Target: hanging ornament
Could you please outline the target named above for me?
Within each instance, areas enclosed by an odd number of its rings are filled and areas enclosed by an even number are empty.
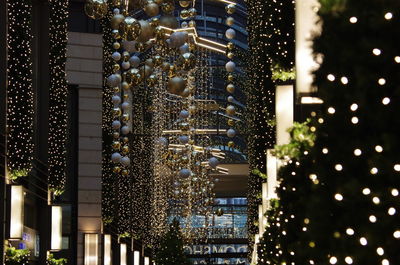
[[[184,90],[186,86],[186,82],[183,78],[179,77],[172,77],[168,82],[168,92],[176,95],[180,95]]]
[[[189,6],[191,3],[191,1],[187,0],[180,0],[179,3],[181,7],[185,8],[189,7]]]
[[[159,20],[160,24],[161,25],[168,28],[173,29],[175,29],[179,27],[179,24],[176,18],[177,17],[175,17],[171,15],[168,14],[161,16]]]
[[[232,129],[228,129],[227,132],[227,136],[230,138],[232,138],[236,136],[236,131],[235,130],[231,128]]]
[[[84,7],[84,10],[87,16],[93,19],[100,19],[104,18],[107,13],[108,8],[107,1],[105,0],[87,0]]]
[[[188,10],[189,14],[189,15],[191,18],[195,18],[197,14],[197,10],[195,8],[191,8]]]
[[[149,17],[153,17],[158,15],[159,13],[159,9],[160,9],[158,4],[152,1],[148,1],[148,2],[145,6],[144,10],[145,12]]]
[[[152,38],[153,38],[154,34],[154,30],[151,26],[149,22],[146,20],[139,20],[139,22],[141,30],[139,35],[137,39],[138,42],[146,42]]]
[[[180,18],[183,19],[188,19],[190,16],[190,12],[188,10],[184,9],[182,10],[181,10],[180,14]]]
[[[227,24],[225,25],[232,26],[233,26],[235,22],[235,19],[232,17],[228,17],[225,22]]]
[[[225,8],[227,13],[231,15],[231,14],[235,13],[236,9],[236,5],[234,4],[230,4],[225,7],[227,8]]]
[[[233,105],[229,105],[226,109],[226,114],[230,116],[231,116],[235,115],[236,111],[235,107]]]
[[[232,61],[230,61],[226,63],[226,70],[229,72],[234,72],[236,68],[236,64]]]
[[[141,27],[139,22],[135,19],[131,17],[126,17],[119,27],[119,33],[122,37],[124,39],[129,41],[133,41],[137,39],[141,32]]]
[[[236,33],[234,29],[229,28],[229,29],[226,30],[225,35],[227,39],[234,39],[236,35]]]

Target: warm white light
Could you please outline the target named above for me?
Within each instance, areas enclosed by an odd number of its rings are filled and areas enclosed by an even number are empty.
[[[392,189],[391,193],[393,197],[394,196],[395,197],[399,195],[399,191],[396,189]]]
[[[359,149],[355,149],[354,151],[354,155],[356,156],[360,156],[362,153],[363,152]]]
[[[381,256],[385,253],[384,252],[383,248],[379,247],[377,249],[377,254]]]
[[[377,219],[374,215],[370,215],[372,216],[369,216],[369,220],[371,223],[375,223],[377,220]]]
[[[329,260],[330,264],[336,264],[337,262],[337,258],[333,256],[333,258],[332,256]]]
[[[354,235],[355,232],[354,231],[352,228],[347,228],[346,230],[346,234],[350,235]]]
[[[396,239],[399,239],[400,237],[400,230],[398,230],[394,232],[393,235]]]
[[[385,17],[386,20],[389,20],[393,18],[393,14],[389,12],[387,13],[386,13],[384,17]]]
[[[60,206],[52,206],[51,209],[51,237],[51,249],[54,250],[61,250],[62,248],[62,207]]]
[[[369,188],[364,188],[362,192],[363,192],[364,195],[368,195],[372,192],[371,191]]]
[[[140,265],[140,252],[138,251],[134,251],[134,265]]]
[[[348,78],[346,77],[342,77],[341,80],[342,83],[346,85],[347,83],[348,85]]]
[[[330,81],[334,81],[335,80],[335,76],[331,74],[330,73],[327,77],[328,80]]]
[[[350,107],[350,108],[352,111],[356,111],[358,109],[358,105],[355,103],[353,103]]]
[[[388,105],[390,102],[390,98],[386,97],[384,98],[383,98],[382,102],[384,105]]]
[[[11,195],[10,222],[10,239],[20,239],[22,238],[23,228],[24,197],[23,190],[23,186],[19,185],[12,185],[11,188]]]
[[[356,117],[352,117],[351,121],[353,124],[357,124],[359,121],[360,120]]]
[[[121,243],[120,246],[120,265],[127,265],[127,245],[125,243]]]
[[[353,263],[353,259],[352,258],[348,256],[348,257],[345,258],[345,262],[348,264],[352,264]]]
[[[323,102],[323,100],[317,97],[313,97],[306,96],[302,97],[301,98],[301,104],[322,104]]]
[[[393,207],[392,207],[388,209],[388,213],[389,215],[393,215],[396,214],[396,209]]]
[[[389,261],[387,259],[383,259],[385,260],[382,260],[382,265],[390,265]]]
[[[374,51],[372,51],[374,55],[379,56],[381,54],[381,50],[376,48],[374,49],[372,50]]]
[[[98,234],[85,234],[84,243],[84,265],[98,265]]]
[[[150,265],[150,261],[149,257],[145,257],[144,260],[144,265]]]
[[[383,151],[383,150],[382,146],[378,145],[376,146],[375,147],[375,151],[379,153]]]
[[[343,169],[343,166],[340,164],[336,164],[335,166],[335,170],[340,171],[344,170]]]
[[[341,201],[343,200],[343,196],[341,194],[337,193],[338,194],[334,194],[336,195],[334,196],[336,200]]]
[[[330,114],[334,114],[335,113],[335,109],[333,107],[329,107],[328,110],[329,115]]]
[[[395,164],[394,167],[395,172],[396,171],[400,171],[400,164]]]
[[[396,63],[400,63],[400,56],[397,56],[394,58]]]
[[[323,148],[322,151],[323,154],[327,154],[328,153],[328,149],[327,148]]]
[[[361,239],[360,237],[360,243],[361,245],[366,246],[367,244],[368,243],[366,238],[362,237]]]
[[[373,201],[374,204],[379,204],[380,203],[380,199],[378,197],[374,197],[372,201]]]
[[[357,23],[358,19],[357,18],[353,16],[354,17],[352,17],[349,19],[350,23],[354,23],[352,24]]]
[[[374,175],[378,173],[378,169],[375,167],[371,169],[370,172],[370,173]]]
[[[380,78],[378,81],[378,84],[381,85],[385,85],[386,84],[386,80],[384,78]]]
[[[113,264],[111,262],[111,235],[107,234],[105,235],[104,236],[104,265],[109,265]]]

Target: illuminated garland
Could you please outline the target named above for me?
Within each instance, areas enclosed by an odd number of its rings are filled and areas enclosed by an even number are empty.
[[[7,0],[8,14],[8,34],[7,38],[8,46],[8,63],[7,76],[8,80],[7,95],[7,127],[8,131],[7,136],[7,167],[10,179],[15,179],[22,176],[26,176],[31,171],[34,147],[33,140],[33,126],[34,108],[33,104],[32,67],[32,36],[31,32],[32,10],[32,4],[30,0],[19,1]]]
[[[67,99],[68,89],[65,70],[66,60],[67,34],[68,12],[68,0],[50,0],[50,29],[49,33],[50,39],[50,62],[49,66],[50,72],[50,76],[49,123],[49,188],[55,195],[59,195],[64,191],[66,179],[66,145],[68,137],[67,124]]]
[[[113,15],[113,7],[110,6],[106,17],[101,20],[101,23],[103,31],[103,80],[102,107],[102,145],[103,149],[102,154],[102,218],[105,225],[109,224],[114,220],[115,206],[115,190],[114,186],[116,179],[115,173],[113,171],[114,166],[111,160],[113,136],[112,124],[113,118],[112,110],[113,110],[112,98],[113,94],[113,89],[106,84],[106,78],[113,73],[113,67],[114,63],[111,57],[113,50],[113,45],[114,41],[112,33],[111,22]]]

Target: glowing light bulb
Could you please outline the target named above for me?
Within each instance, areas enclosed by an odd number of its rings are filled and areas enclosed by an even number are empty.
[[[364,195],[369,195],[371,192],[372,191],[368,188],[364,188],[362,192]]]
[[[327,77],[328,80],[332,82],[335,80],[335,76],[333,74],[329,74]]]
[[[376,205],[380,203],[380,199],[377,197],[373,197],[372,202],[373,200],[374,205],[375,203]]]
[[[384,16],[386,20],[389,20],[393,18],[393,14],[390,12],[389,12],[384,15]]]
[[[355,149],[354,151],[354,155],[356,156],[360,156],[362,153],[363,152],[359,149]]]
[[[346,85],[347,83],[348,85],[348,81],[349,82],[347,77],[342,77],[341,80],[342,83]]]
[[[352,117],[351,121],[353,124],[357,124],[359,121],[360,120],[356,117]]]
[[[378,169],[375,167],[371,169],[370,172],[370,173],[374,175],[378,173]]]
[[[393,197],[394,196],[395,197],[399,195],[399,191],[396,189],[392,189],[391,193]]]
[[[335,166],[335,170],[340,171],[344,170],[343,169],[343,166],[340,164],[336,164]]]
[[[334,198],[338,201],[342,201],[343,199],[343,195],[342,195],[339,193],[338,193],[334,195]]]
[[[389,261],[387,259],[383,259],[385,260],[382,260],[382,265],[390,265]]]
[[[349,235],[354,235],[355,232],[354,231],[352,228],[347,228],[346,230],[346,234]]]
[[[328,110],[329,115],[330,114],[334,114],[335,113],[335,109],[333,107],[329,107]]]
[[[376,146],[375,147],[375,151],[379,153],[381,153],[383,150],[382,146],[378,145]]]
[[[350,107],[350,108],[352,111],[356,111],[358,109],[358,105],[355,103],[353,103]]]
[[[378,81],[378,84],[382,86],[386,84],[386,80],[384,78],[380,78]]]
[[[351,17],[350,17],[349,21],[351,22],[349,23],[355,24],[353,23],[357,23],[358,20],[357,17],[353,17],[355,16]]]
[[[327,148],[323,148],[322,151],[323,154],[327,154],[328,153],[328,149]]]
[[[370,215],[372,216],[369,216],[369,220],[371,223],[375,223],[377,220],[377,219],[374,215]]]
[[[352,258],[348,256],[348,257],[345,258],[345,262],[348,264],[352,264],[353,263],[353,259]]]
[[[392,216],[392,215],[396,214],[396,209],[393,207],[392,207],[388,209],[388,214]]]
[[[396,56],[394,59],[396,63],[400,63],[400,56]]]
[[[381,54],[381,50],[377,48],[374,48],[372,52],[373,52],[374,55],[379,56]]]
[[[366,238],[365,237],[361,237],[360,240],[359,239],[361,245],[366,246],[367,244],[368,243]]]
[[[379,247],[378,246],[377,250],[376,250],[378,255],[382,256],[384,253],[384,252],[383,248]]]
[[[395,172],[396,171],[400,171],[400,164],[395,164],[394,167]]]
[[[387,105],[390,103],[390,98],[386,97],[382,99],[382,104]]]
[[[398,230],[393,233],[394,238],[399,239],[400,237],[400,230]]]
[[[333,258],[332,256],[329,260],[330,264],[336,264],[337,262],[337,258],[333,256]]]

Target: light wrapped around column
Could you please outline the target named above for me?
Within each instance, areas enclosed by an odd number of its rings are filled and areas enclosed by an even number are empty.
[[[98,265],[98,234],[84,234],[84,265]]]
[[[13,240],[22,239],[23,227],[23,219],[24,205],[24,201],[23,186],[19,185],[12,185],[11,188],[11,200],[10,223],[10,238],[8,239]]]
[[[138,251],[134,251],[134,265],[140,265],[140,252]]]
[[[150,261],[149,257],[145,257],[144,260],[144,265],[150,265]]]
[[[123,244],[120,244],[120,265],[127,265],[127,245],[125,243],[121,243]]]
[[[60,206],[51,206],[51,250],[61,250],[62,246],[62,207]]]

